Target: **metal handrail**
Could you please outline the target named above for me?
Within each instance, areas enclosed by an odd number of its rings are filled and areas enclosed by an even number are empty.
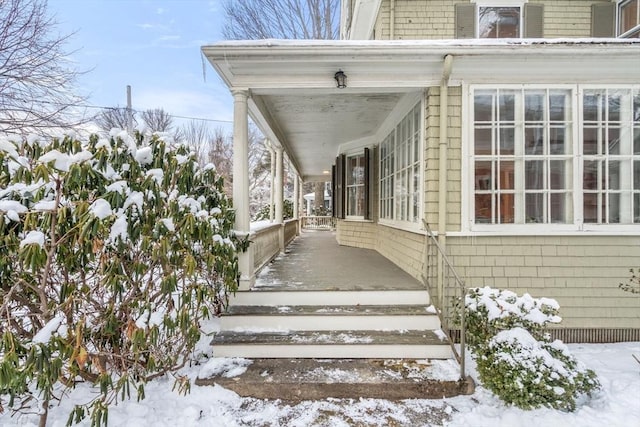
[[[443,280],[443,286],[441,290],[442,294],[438,291],[438,298],[434,299],[443,307],[437,307],[442,327],[449,338],[453,352],[460,365],[460,379],[465,381],[466,375],[465,362],[466,344],[465,340],[466,330],[466,325],[464,311],[465,300],[467,289],[463,281],[458,274],[447,256],[440,243],[427,222],[423,218],[423,224],[427,232],[428,237],[435,247],[442,258],[442,263],[452,274],[455,284],[454,289],[444,289],[444,277]],[[460,292],[460,296],[453,296],[453,299],[459,298],[461,306],[460,321],[460,353],[457,352],[453,341],[453,337],[450,330],[450,310],[453,308],[446,305],[452,301],[447,301],[444,296],[447,291],[453,291],[454,295],[456,291]],[[425,283],[429,286],[429,277],[423,276]],[[426,247],[424,251],[429,251]],[[431,292],[432,287],[428,288]],[[443,269],[443,277],[444,275],[444,267]],[[425,255],[429,256],[428,252]]]

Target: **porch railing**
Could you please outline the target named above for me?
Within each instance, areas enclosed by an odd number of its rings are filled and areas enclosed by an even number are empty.
[[[439,242],[437,237],[432,231],[428,223],[422,220],[427,233],[426,250],[426,275],[422,277],[428,287],[432,302],[438,310],[442,329],[449,338],[453,352],[460,365],[460,379],[464,381],[466,377],[465,360],[465,335],[466,329],[464,311],[464,301],[467,291],[464,281],[460,278]],[[459,353],[455,346],[457,339],[461,345]]]
[[[301,229],[322,230],[331,230],[335,229],[336,225],[336,219],[330,216],[302,216],[301,219]]]

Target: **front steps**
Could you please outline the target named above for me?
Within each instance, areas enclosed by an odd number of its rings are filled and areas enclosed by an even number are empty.
[[[337,290],[315,291],[265,291],[255,290],[238,292],[231,302],[230,310],[221,318],[221,331],[212,339],[214,357],[273,358],[312,358],[387,359],[391,358],[408,359],[446,359],[452,357],[450,345],[440,330],[440,324],[436,311],[430,304],[427,290],[359,291],[341,291]]]

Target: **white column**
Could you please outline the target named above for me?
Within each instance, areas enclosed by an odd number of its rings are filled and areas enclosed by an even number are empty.
[[[275,223],[283,223],[283,189],[284,185],[283,176],[283,147],[275,147],[276,157],[276,166],[275,199]]]
[[[284,184],[283,177],[283,148],[279,146],[275,146],[276,158],[275,202],[275,223],[281,224],[279,239],[280,252],[284,253],[285,249],[285,244],[283,212],[283,188]]]
[[[234,229],[241,235],[249,236],[250,230],[249,189],[248,135],[248,90],[233,90],[234,102],[233,152],[233,205],[236,213]],[[252,286],[255,280],[253,261],[253,248],[249,247],[246,252],[239,253],[240,289],[246,290]]]
[[[267,145],[270,155],[270,211],[269,220],[274,223],[275,213],[275,187],[276,161],[275,152],[269,140],[267,140]]]
[[[294,177],[294,184],[293,207],[293,215],[297,222],[296,231],[296,235],[300,234],[301,221],[300,214],[300,187],[301,189],[299,177],[296,174]]]

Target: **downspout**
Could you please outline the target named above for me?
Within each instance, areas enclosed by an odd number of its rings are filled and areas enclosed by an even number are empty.
[[[390,0],[390,23],[389,32],[390,30],[389,40],[394,40],[395,38],[395,0]]]
[[[442,250],[446,252],[447,201],[448,181],[448,107],[448,86],[452,68],[453,56],[448,53],[444,58],[442,76],[440,87],[439,141],[439,172],[438,205],[438,241]],[[440,253],[438,256],[438,293],[440,308],[444,307],[444,280],[443,261]]]

